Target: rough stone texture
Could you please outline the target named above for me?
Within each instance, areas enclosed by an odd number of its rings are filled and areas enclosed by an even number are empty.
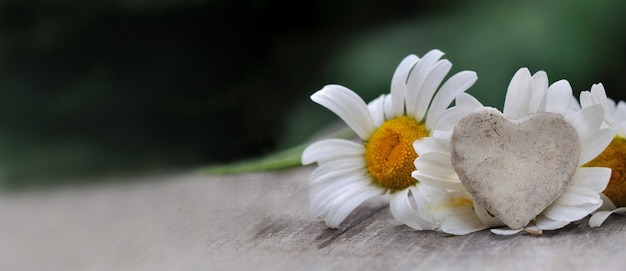
[[[0,270],[293,270],[619,270],[626,266],[626,216],[611,216],[601,228],[589,228],[584,220],[557,231],[546,232],[541,236],[526,234],[499,236],[486,231],[452,237],[436,232],[417,232],[394,222],[387,207],[376,201],[369,202],[359,208],[336,230],[327,229],[321,220],[307,217],[308,200],[305,180],[313,168],[307,167],[287,171],[229,176],[204,176],[200,174],[183,174],[136,180],[125,180],[104,185],[0,195]]]
[[[450,142],[452,154],[452,163],[462,182],[477,203],[512,229],[519,229],[525,226],[554,201],[569,184],[576,171],[580,154],[580,141],[577,131],[560,115],[545,112],[532,114],[519,120],[509,120],[496,109],[486,108],[469,114],[460,120],[455,128]]]

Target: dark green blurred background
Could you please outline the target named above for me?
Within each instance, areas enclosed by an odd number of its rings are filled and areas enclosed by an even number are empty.
[[[85,1],[62,5],[0,4],[0,184],[6,188],[40,187],[118,175],[186,169],[262,156],[303,142],[335,118],[330,112],[310,101],[308,96],[328,83],[339,83],[356,91],[367,101],[389,90],[389,82],[395,67],[404,56],[413,53],[422,55],[432,48],[440,48],[453,63],[453,72],[468,69],[478,72],[479,80],[469,91],[485,104],[501,108],[509,80],[518,68],[526,66],[534,72],[540,69],[547,71],[551,83],[559,79],[568,79],[576,92],[588,89],[593,83],[602,82],[611,98],[625,99],[624,86],[626,35],[626,2],[617,0],[595,1],[524,1],[504,3],[497,1],[305,1],[191,1],[164,0],[160,1]]]

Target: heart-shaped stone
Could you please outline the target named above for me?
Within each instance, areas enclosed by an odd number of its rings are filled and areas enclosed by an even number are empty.
[[[462,118],[455,127],[450,141],[452,164],[463,184],[472,196],[473,200],[511,229],[521,229],[556,200],[570,182],[577,169],[581,146],[578,134],[574,127],[558,114],[543,112],[531,114],[523,118],[515,120],[509,119],[495,108],[481,108]]]

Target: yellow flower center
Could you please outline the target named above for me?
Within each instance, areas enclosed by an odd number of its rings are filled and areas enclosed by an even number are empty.
[[[616,136],[604,151],[594,159],[586,164],[584,166],[593,167],[608,167],[612,169],[611,177],[607,187],[603,192],[617,207],[621,207],[626,206],[626,139],[620,136]]]
[[[397,190],[401,190],[417,182],[415,179],[411,177],[411,173],[415,170],[414,161],[418,156],[413,147],[414,141],[423,137],[428,136],[428,132],[425,126],[419,123],[414,119],[403,116],[385,122],[375,131],[365,145],[365,157],[368,171],[375,180],[376,184],[387,189],[392,193]]]

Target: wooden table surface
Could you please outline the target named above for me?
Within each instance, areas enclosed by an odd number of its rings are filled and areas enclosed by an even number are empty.
[[[322,220],[309,217],[306,179],[313,167],[305,167],[283,171],[224,176],[209,176],[199,173],[177,174],[126,181],[122,180],[98,185],[16,193],[0,194],[0,270],[626,270],[626,216],[613,216],[600,228],[589,229],[586,219],[557,231],[548,232],[541,236],[522,234],[511,236],[498,236],[486,231],[452,237],[429,231],[419,232],[394,222],[386,205],[376,201],[367,202],[350,215],[338,230],[327,229]]]

